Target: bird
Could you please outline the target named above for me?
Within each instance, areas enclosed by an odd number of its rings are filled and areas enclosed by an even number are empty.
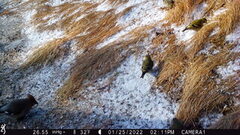
[[[195,30],[200,29],[203,25],[203,24],[207,22],[207,19],[205,18],[201,18],[203,19],[198,19],[191,22],[183,31],[183,32],[189,29],[191,29]]]
[[[28,98],[20,99],[16,99],[0,108],[0,113],[5,113],[5,112],[9,114],[14,118],[18,120],[22,120],[31,109],[34,105],[38,104],[38,103],[32,95],[28,94],[27,97]]]
[[[163,1],[168,7],[172,8],[174,4],[174,0],[163,0]]]
[[[185,128],[183,122],[180,120],[176,118],[173,118],[169,129],[184,129]]]
[[[145,56],[144,57],[142,65],[142,74],[140,78],[144,78],[144,75],[151,70],[152,70],[153,66],[153,62],[150,55],[149,54],[149,53]]]

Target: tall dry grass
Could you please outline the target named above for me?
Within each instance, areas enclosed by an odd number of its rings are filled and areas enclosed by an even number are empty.
[[[172,23],[175,23],[179,25],[183,23],[186,19],[187,20],[188,15],[190,14],[197,5],[207,0],[193,0],[195,1],[191,0],[175,0],[174,7],[168,11],[167,16],[166,15],[165,19]]]
[[[222,39],[222,46],[226,35],[233,31],[239,23],[240,19],[240,12],[239,14],[240,8],[239,3],[238,1],[234,1],[232,2],[227,2],[224,4],[226,9],[227,9],[226,12],[223,13],[213,18],[212,19],[212,20],[208,22],[208,24],[204,26],[192,37],[191,44],[192,44],[189,48],[188,53],[189,57],[193,58],[199,50],[203,49],[204,45],[211,39],[208,39],[211,33],[217,28],[219,28],[219,31],[218,31],[216,36],[214,36],[217,40]]]
[[[240,110],[237,111],[232,113],[222,117],[222,118],[210,127],[210,129],[240,129]]]
[[[158,56],[159,61],[163,61],[164,63],[163,67],[159,75],[156,83],[161,86],[163,86],[163,90],[171,96],[172,93],[176,93],[175,98],[180,98],[180,107],[175,117],[184,121],[186,125],[195,125],[195,123],[202,114],[210,113],[214,111],[221,112],[225,109],[223,106],[227,104],[232,108],[236,108],[233,104],[229,104],[235,96],[227,96],[219,92],[219,90],[223,90],[226,92],[236,92],[238,84],[236,76],[223,80],[215,71],[218,66],[224,65],[230,61],[236,59],[239,55],[239,53],[233,53],[229,51],[237,45],[235,44],[230,44],[225,42],[226,35],[232,32],[239,24],[240,12],[240,1],[236,0],[228,1],[224,0],[214,1],[207,0],[208,7],[205,10],[204,16],[208,18],[208,22],[193,36],[188,44],[183,44],[185,43],[178,44],[174,38],[172,38],[172,44],[168,44],[164,52]],[[173,23],[182,24],[196,6],[205,1],[176,1],[175,7],[169,10],[166,19],[169,21],[167,25]],[[205,48],[207,44],[213,45],[210,51],[216,49],[220,52],[216,54],[201,54],[198,52]],[[165,40],[170,40],[160,36],[153,41],[153,44],[167,44]],[[213,17],[213,13],[220,8],[226,8],[226,12]],[[216,81],[217,78],[222,80],[220,83]],[[184,79],[182,84],[179,80]],[[211,34],[215,31],[215,35]]]
[[[154,50],[154,60],[158,60],[160,64],[163,63],[161,71],[156,81],[156,85],[163,87],[163,90],[173,98],[179,98],[180,104],[176,117],[188,124],[193,124],[203,114],[223,110],[223,106],[229,102],[233,98],[220,93],[219,90],[223,90],[227,92],[232,92],[236,91],[237,82],[234,77],[223,80],[219,83],[215,79],[222,79],[214,72],[218,66],[223,65],[230,61],[235,59],[238,55],[229,51],[236,45],[224,42],[226,35],[230,33],[239,25],[240,15],[240,0],[176,0],[173,8],[168,10],[166,19],[169,23],[163,26],[167,28],[170,24],[175,23],[179,25],[185,22],[189,21],[189,16],[196,7],[205,1],[208,5],[203,16],[208,18],[208,23],[201,28],[190,40],[190,44],[178,43],[172,29],[164,29],[162,33],[155,38],[152,42],[156,49],[162,45],[167,45],[163,53]],[[71,70],[70,77],[58,91],[58,96],[62,99],[66,99],[75,95],[80,90],[93,81],[103,76],[107,73],[112,71],[136,48],[131,48],[131,45],[142,41],[148,35],[146,31],[153,28],[154,25],[145,27],[138,28],[128,33],[128,39],[115,42],[97,50],[94,48],[101,42],[123,29],[116,25],[117,19],[130,11],[134,6],[128,8],[116,15],[114,8],[107,11],[94,11],[93,9],[100,4],[84,3],[73,4],[67,3],[54,7],[43,4],[48,0],[40,0],[37,9],[37,13],[34,17],[33,23],[38,26],[39,31],[58,29],[65,31],[65,37],[48,42],[40,48],[36,50],[22,66],[23,70],[33,66],[51,63],[63,54],[69,50],[61,47],[68,41],[75,40],[79,48],[87,50],[78,57],[75,64]],[[200,49],[201,51],[207,44],[211,44],[214,48],[219,50],[219,53],[213,55],[203,54],[199,54]],[[222,14],[213,17],[213,13],[220,8],[228,9]],[[114,6],[120,5],[128,1],[115,1],[111,0],[108,2]],[[48,25],[47,22],[52,18],[56,19],[60,16],[62,17],[59,21]],[[215,35],[210,34],[219,28]],[[75,20],[80,16],[83,16],[80,20]],[[74,13],[78,8],[82,9]],[[176,88],[180,91],[175,92]]]
[[[61,47],[68,41],[76,41],[78,49],[83,49],[86,51],[76,59],[76,64],[72,68],[70,78],[65,83],[61,89],[60,87],[58,94],[61,99],[66,99],[72,96],[83,87],[86,81],[92,81],[116,68],[128,55],[128,53],[123,56],[122,52],[130,52],[138,50],[134,47],[130,47],[132,45],[142,41],[147,36],[146,31],[152,28],[154,26],[148,26],[135,29],[124,35],[116,42],[111,43],[106,47],[96,49],[97,45],[123,29],[122,27],[116,25],[118,18],[123,16],[131,10],[135,6],[131,6],[116,14],[114,9],[110,9],[106,11],[97,11],[93,10],[100,4],[88,3],[81,3],[75,4],[67,3],[54,7],[44,4],[45,1],[41,1],[38,7],[36,8],[37,12],[34,17],[33,25],[36,25],[39,31],[43,31],[57,29],[63,30],[65,34],[63,38],[50,41],[41,47],[35,50],[26,62],[21,67],[22,71],[31,67],[39,67],[45,64],[49,64],[56,60],[64,54],[68,52],[69,48]],[[118,5],[128,2],[126,1],[107,1],[114,6],[120,6]],[[57,19],[60,15],[62,18],[52,24],[47,25],[47,22],[53,19]],[[75,12],[79,7],[81,10]],[[128,47],[132,48],[128,51]],[[77,20],[78,17],[82,17],[81,18]]]
[[[89,4],[84,4],[80,6],[87,8],[85,10],[76,13],[71,16],[68,16],[56,23],[49,26],[44,25],[46,20],[41,19],[53,14],[61,14],[66,11],[65,15],[69,15],[73,12],[75,8],[72,8],[73,5],[67,3],[61,5],[57,8],[44,5],[39,7],[39,12],[35,16],[33,24],[38,25],[38,29],[41,31],[55,29],[59,29],[65,31],[65,36],[60,39],[56,39],[47,43],[38,49],[33,52],[29,59],[21,66],[25,69],[31,66],[38,65],[42,65],[43,63],[47,63],[51,62],[55,60],[60,56],[59,54],[63,53],[64,49],[58,49],[67,41],[75,40],[78,44],[79,48],[87,49],[92,48],[106,39],[111,36],[115,34],[120,30],[120,26],[116,26],[116,21],[119,15],[114,14],[113,10],[106,11],[92,12],[88,14],[81,19],[76,21],[77,16],[81,16],[84,12],[88,12],[97,5]],[[85,35],[81,35],[81,33],[86,33]]]
[[[90,50],[90,51],[83,54],[78,57],[77,61],[73,67],[71,71],[71,73],[70,77],[58,91],[58,95],[61,100],[63,101],[69,98],[70,97],[74,97],[75,94],[82,88],[90,83],[92,83],[97,79],[102,76],[119,66],[119,65],[125,58],[131,54],[133,50],[128,50],[129,46],[129,45],[137,43],[140,40],[136,38],[125,42],[119,43],[117,44],[109,45],[97,50],[95,49]]]

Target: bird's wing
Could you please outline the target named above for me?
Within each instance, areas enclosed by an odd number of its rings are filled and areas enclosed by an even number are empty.
[[[25,109],[20,112],[20,113],[13,116],[15,119],[19,120],[23,118],[24,118],[24,117],[29,111],[31,109],[26,107]]]
[[[197,24],[192,24],[192,27],[197,28],[199,28],[201,26]]]
[[[9,104],[2,106],[0,109],[0,113],[5,113],[3,112],[7,111],[8,105]]]

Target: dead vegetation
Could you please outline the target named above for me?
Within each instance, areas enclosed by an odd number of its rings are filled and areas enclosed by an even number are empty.
[[[220,83],[215,80],[220,76],[214,72],[217,66],[223,65],[232,60],[236,59],[238,55],[230,52],[237,44],[230,44],[225,42],[225,37],[234,30],[239,23],[240,10],[239,1],[227,1],[221,0],[219,1],[206,1],[209,5],[204,14],[209,16],[208,23],[201,28],[191,39],[189,43],[185,45],[181,43],[180,45],[175,42],[168,43],[168,45],[163,53],[158,57],[159,61],[164,61],[163,69],[159,75],[156,83],[161,86],[164,86],[164,91],[168,93],[174,93],[176,88],[182,92],[175,94],[175,98],[181,97],[180,102],[180,106],[176,117],[184,121],[186,125],[193,125],[197,121],[201,114],[210,113],[214,111],[220,112],[223,110],[223,106],[229,103],[234,97],[229,97],[218,92],[219,90],[223,90],[227,92],[233,92],[237,91],[237,81],[235,76],[221,81]],[[184,22],[183,18],[187,17],[195,7],[195,6],[204,1],[189,1],[186,0],[182,1],[176,1],[175,7],[169,10],[167,18],[169,22],[176,23],[179,25]],[[199,51],[203,49],[208,44],[212,45],[212,49],[216,49],[221,53],[213,54],[200,54]],[[227,9],[225,12],[216,16],[212,17],[213,12],[222,7]],[[163,38],[152,42],[155,44],[161,44],[162,40],[167,38]],[[175,84],[184,77],[184,85],[179,84],[181,83]],[[215,35],[210,35],[215,31]],[[171,40],[175,41],[176,39],[172,38]]]
[[[63,38],[53,40],[43,45],[30,55],[28,60],[19,68],[24,71],[30,67],[41,67],[42,65],[49,64],[56,60],[64,54],[68,52],[69,48],[63,47],[66,42],[71,41],[75,41],[79,49],[85,50],[84,53],[77,57],[76,63],[71,70],[70,80],[68,79],[58,93],[59,97],[66,99],[73,96],[78,91],[79,91],[85,82],[94,80],[103,75],[111,71],[119,65],[127,56],[128,52],[135,50],[133,48],[128,51],[127,48],[131,45],[139,42],[148,35],[145,32],[154,26],[149,26],[138,28],[122,36],[122,41],[111,43],[106,47],[96,49],[97,45],[124,28],[116,25],[118,18],[123,16],[131,10],[135,6],[131,6],[116,14],[114,9],[110,9],[106,11],[97,11],[93,10],[100,4],[88,3],[79,3],[75,4],[67,3],[54,7],[44,4],[46,1],[39,1],[38,7],[36,7],[37,12],[35,15],[32,23],[38,26],[39,31],[53,30],[57,29],[62,30],[66,33]],[[110,4],[117,6],[128,1],[105,1]],[[51,24],[47,24],[52,19],[60,19]],[[125,39],[126,35],[130,39]],[[126,54],[122,55],[123,51]]]
[[[168,20],[173,23],[175,23],[179,25],[180,24],[184,22],[185,20],[197,5],[207,0],[193,0],[195,1],[189,0],[175,0],[174,7],[168,11],[166,18]]]
[[[210,129],[240,129],[240,110],[237,111],[222,117],[220,120],[210,127]]]
[[[65,35],[63,38],[54,40],[47,43],[35,51],[22,66],[24,70],[31,66],[38,65],[42,65],[43,63],[47,63],[51,62],[61,56],[62,51],[67,51],[64,49],[58,49],[67,41],[75,40],[78,44],[79,48],[88,49],[93,47],[107,38],[118,32],[121,29],[116,24],[117,15],[113,14],[112,10],[104,12],[93,12],[88,14],[80,20],[75,21],[77,15],[79,16],[82,12],[74,14],[72,16],[66,17],[55,24],[50,25],[45,27],[44,22],[42,19],[51,13],[52,14],[57,12],[53,10],[59,9],[58,10],[60,14],[67,11],[66,9],[70,8],[71,10],[65,15],[69,15],[74,11],[71,4],[63,4],[57,8],[52,9],[52,7],[46,6],[41,7],[38,12],[35,16],[34,24],[40,24],[38,28],[41,31],[45,30],[58,29],[65,31]],[[91,10],[89,6],[94,7],[93,5],[85,4],[81,6],[86,6],[87,10]],[[84,13],[88,11],[83,11]],[[82,33],[86,33],[85,35]]]
[[[91,50],[79,56],[75,65],[71,72],[72,72],[70,79],[68,79],[62,87],[58,90],[58,94],[61,99],[66,99],[70,97],[74,97],[74,93],[75,95],[87,81],[91,82],[111,71],[117,67],[129,54],[129,50],[128,52],[127,50],[128,46],[122,45],[118,46],[116,45],[114,46],[107,46],[102,48],[98,50]],[[123,51],[126,51],[124,54]]]
[[[180,107],[177,113],[177,118],[184,121],[187,124],[193,124],[203,114],[215,111],[220,112],[223,110],[223,106],[234,98],[219,93],[219,90],[223,90],[226,92],[232,92],[236,91],[237,82],[234,77],[218,82],[215,80],[221,78],[215,72],[217,66],[223,65],[230,61],[235,59],[238,54],[231,53],[230,50],[236,45],[224,42],[226,35],[232,32],[240,22],[240,2],[237,0],[198,0],[194,1],[190,0],[176,0],[174,7],[169,10],[165,19],[169,21],[168,24],[175,23],[179,25],[192,19],[188,18],[192,12],[200,3],[207,2],[208,6],[205,10],[204,16],[209,18],[207,24],[202,27],[190,40],[190,44],[178,44],[172,29],[167,29],[159,35],[152,41],[154,49],[166,45],[162,53],[155,51],[155,55],[154,59],[164,63],[161,72],[157,78],[156,85],[163,87],[163,90],[171,96],[180,99]],[[29,58],[27,62],[22,65],[22,69],[26,69],[32,66],[51,63],[70,49],[62,47],[67,41],[76,40],[78,47],[87,51],[78,56],[75,64],[71,70],[71,74],[69,79],[65,83],[58,91],[58,96],[62,99],[66,99],[70,97],[74,97],[75,93],[82,89],[84,85],[88,85],[88,81],[92,82],[102,76],[116,68],[132,51],[129,47],[133,44],[135,44],[149,35],[145,32],[154,26],[142,27],[134,30],[128,34],[132,37],[125,41],[115,42],[99,49],[94,48],[97,45],[118,32],[124,28],[117,26],[117,19],[130,11],[134,6],[130,7],[115,15],[115,10],[111,9],[107,11],[92,11],[99,5],[90,3],[80,3],[74,4],[66,3],[56,7],[52,7],[44,4],[47,0],[41,0],[42,5],[37,8],[37,13],[34,17],[34,24],[38,26],[39,31],[58,29],[62,30],[66,33],[63,38],[54,40],[47,43],[35,51]],[[212,49],[216,49],[221,53],[213,54],[200,54],[199,51],[205,48],[206,44],[212,44]],[[228,9],[223,13],[213,17],[213,13],[220,8]],[[115,6],[117,6],[128,1],[119,1],[110,0],[109,3]],[[51,24],[47,23],[52,19],[58,19],[59,15],[62,18]],[[215,35],[210,35],[215,31],[217,31]],[[75,12],[79,7],[82,10]],[[234,108],[236,106],[230,105]],[[178,91],[175,91],[177,87]]]

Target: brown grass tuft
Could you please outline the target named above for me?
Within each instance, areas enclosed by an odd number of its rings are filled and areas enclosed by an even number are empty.
[[[193,58],[194,58],[194,57],[197,53],[198,52],[202,49],[203,49],[204,46],[208,41],[209,36],[214,30],[215,27],[216,29],[217,23],[211,23],[206,25],[202,28],[192,37],[191,42],[188,46],[191,46],[186,48],[188,48],[187,52],[188,56],[188,57]]]
[[[68,41],[69,41],[69,39],[63,38],[61,39],[59,39],[48,42],[47,44],[40,48],[35,51],[28,59],[25,63],[20,66],[20,69],[24,70],[31,66],[41,66],[43,64],[49,64],[54,60],[55,60],[60,56],[61,56],[69,51],[69,48],[67,48],[63,46],[60,45],[62,45]]]
[[[74,94],[81,89],[82,85],[86,82],[95,80],[99,77],[111,71],[119,65],[128,55],[128,53],[122,55],[122,51],[126,50],[128,46],[115,46],[117,47],[111,46],[107,46],[97,50],[91,50],[85,54],[80,55],[73,69],[72,68],[72,73],[70,79],[67,80],[63,86],[58,91],[59,98],[66,99],[70,97],[74,97]]]
[[[4,10],[4,11],[0,13],[0,16],[9,15],[13,15],[17,13],[12,11],[6,10]]]
[[[194,0],[196,1],[190,0],[175,0],[175,5],[172,9],[171,8],[168,12],[165,18],[167,20],[172,23],[177,23],[175,24],[179,25],[185,21],[185,19],[191,12],[195,7],[197,5],[201,3],[206,0]]]
[[[235,112],[222,117],[221,119],[210,127],[210,129],[240,129],[240,110],[239,110]]]
[[[193,58],[196,53],[202,49],[203,49],[203,47],[209,39],[208,39],[213,30],[217,28],[221,28],[213,38],[215,38],[219,40],[221,39],[222,43],[224,42],[225,36],[231,32],[236,28],[237,24],[240,24],[240,12],[239,14],[240,9],[239,2],[235,1],[232,2],[230,2],[226,3],[226,7],[227,11],[224,13],[219,15],[212,19],[212,21],[208,22],[209,23],[205,25],[192,37],[191,41],[191,45],[189,49],[188,50],[188,56],[191,58]]]
[[[84,12],[77,12],[77,13],[62,19],[53,27],[50,24],[49,28],[56,29],[63,29],[65,32],[65,37],[61,39],[54,40],[47,43],[40,48],[35,51],[29,58],[27,62],[23,64],[22,68],[26,69],[31,66],[40,65],[44,63],[49,63],[58,58],[63,51],[67,51],[63,49],[59,49],[65,42],[71,40],[76,40],[78,43],[78,47],[86,49],[92,48],[106,39],[111,36],[117,33],[121,28],[118,26],[116,26],[116,21],[119,15],[114,14],[114,10],[108,10],[110,11],[98,12],[94,12],[90,13],[78,21],[73,21]],[[68,4],[61,4],[58,8],[44,5],[39,8],[39,12],[35,16],[35,20],[34,22],[36,25],[39,24],[39,30],[48,30],[48,26],[44,25],[44,21],[41,19],[50,14],[54,14],[58,11],[60,13],[68,11],[67,15],[72,13],[76,7],[76,5]],[[87,11],[96,6],[91,4],[85,4],[81,5],[77,5],[84,7]],[[80,34],[86,32],[85,36]]]
[[[168,93],[182,92],[177,96],[181,95],[180,106],[176,117],[184,121],[186,125],[195,123],[202,114],[210,113],[214,111],[222,112],[224,108],[223,106],[230,103],[233,97],[230,97],[220,93],[219,90],[223,90],[227,92],[235,92],[237,84],[236,78],[232,77],[224,80],[214,71],[217,67],[235,59],[236,59],[237,55],[229,51],[237,45],[233,44],[229,44],[225,42],[226,35],[230,33],[239,25],[240,7],[239,5],[240,1],[236,0],[229,1],[223,0],[206,2],[210,5],[206,10],[206,15],[210,16],[206,25],[203,26],[192,38],[189,44],[184,45],[184,42],[180,45],[175,42],[176,39],[172,38],[172,44],[169,44],[163,53],[159,55],[158,59],[164,61],[164,66],[158,77],[157,82],[158,85],[163,86],[163,90]],[[189,14],[195,6],[204,1],[193,2],[185,1],[177,1],[174,8],[170,9],[166,18],[171,23],[181,24],[184,20],[182,19]],[[220,52],[216,54],[199,54],[199,51],[203,49],[208,43],[213,47],[209,50],[216,49]],[[170,40],[165,37],[160,37],[154,38],[153,43],[155,46],[165,44],[166,40]],[[212,17],[213,12],[222,7],[227,9],[225,13]],[[178,80],[182,78],[184,74],[183,86]],[[221,82],[217,82],[216,78],[221,79]],[[232,104],[230,108],[237,108]],[[211,35],[213,31],[217,32],[213,35]],[[177,88],[179,91],[173,91]]]
[[[219,106],[228,100],[229,100],[229,97],[220,94],[217,90],[219,89],[223,89],[224,87],[224,90],[230,92],[234,92],[237,84],[235,80],[227,80],[221,84],[219,84],[213,79],[215,75],[213,71],[216,67],[216,66],[221,65],[225,63],[230,60],[230,56],[228,50],[221,50],[221,53],[218,54],[213,56],[209,56],[207,57],[203,55],[201,55],[193,59],[193,61],[189,66],[185,73],[186,77],[183,89],[183,94],[178,112],[177,113],[177,117],[182,120],[189,124],[190,123],[198,118],[202,112],[209,113],[213,111],[214,109],[218,109]]]

